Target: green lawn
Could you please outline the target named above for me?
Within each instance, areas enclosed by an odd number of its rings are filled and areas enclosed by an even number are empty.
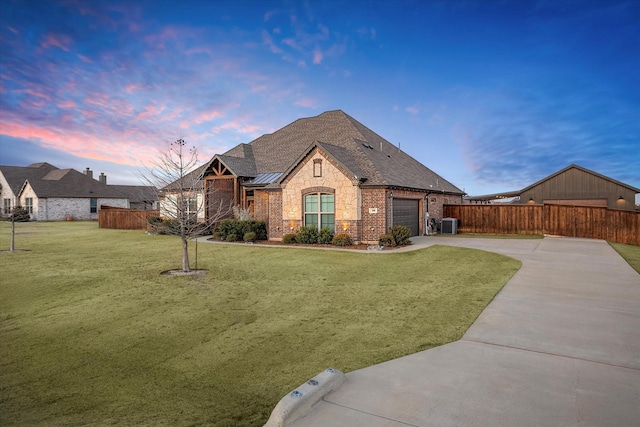
[[[169,236],[151,236],[139,231],[103,230],[94,222],[18,223],[15,247],[26,252],[0,254],[0,425],[79,425],[83,424],[261,426],[282,396],[329,366],[346,372],[457,340],[519,267],[520,262],[504,256],[468,249],[439,246],[407,253],[357,253],[199,243],[199,267],[209,269],[207,276],[167,277],[158,275],[163,270],[180,267],[179,239]],[[10,229],[8,223],[0,223],[0,250],[8,249]]]
[[[626,260],[628,264],[632,267],[640,274],[640,246],[630,245],[610,242],[609,244]]]

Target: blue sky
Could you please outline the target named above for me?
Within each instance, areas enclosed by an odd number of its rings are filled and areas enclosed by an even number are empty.
[[[171,141],[181,137],[197,147],[202,162],[237,145],[276,130],[301,117],[314,116],[328,110],[341,109],[471,195],[520,189],[554,172],[574,163],[640,188],[640,2],[607,0],[551,1],[286,1],[34,1],[4,0],[0,8],[0,165],[23,165],[45,160],[59,167],[107,173],[111,184],[140,184],[136,172],[144,164],[149,164]]]

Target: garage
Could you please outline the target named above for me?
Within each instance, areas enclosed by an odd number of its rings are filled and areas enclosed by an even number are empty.
[[[419,200],[413,199],[407,199],[393,198],[393,225],[405,225],[411,232],[411,236],[419,235],[420,231],[420,221]]]

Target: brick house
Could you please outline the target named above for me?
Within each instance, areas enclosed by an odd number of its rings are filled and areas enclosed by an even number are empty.
[[[149,187],[106,185],[106,175],[101,174],[98,180],[94,179],[92,171],[88,168],[82,173],[72,169],[60,169],[46,162],[41,162],[24,167],[14,166],[0,166],[0,187],[2,202],[2,213],[7,214],[17,206],[22,206],[29,212],[32,220],[45,221],[64,220],[68,217],[83,220],[97,220],[101,205],[124,208],[130,208],[132,201],[136,203],[154,203],[154,200],[146,200],[152,197]]]
[[[241,144],[221,155],[214,156],[206,166],[203,177],[207,208],[230,202],[251,210],[254,218],[267,221],[269,240],[281,240],[284,234],[294,232],[301,226],[329,227],[335,233],[347,233],[355,242],[377,243],[379,235],[386,233],[391,226],[401,224],[407,226],[414,235],[425,234],[427,218],[441,219],[443,203],[462,204],[463,191],[426,167],[419,162],[342,111],[327,111],[314,117],[300,119],[270,134],[266,134],[247,144]]]

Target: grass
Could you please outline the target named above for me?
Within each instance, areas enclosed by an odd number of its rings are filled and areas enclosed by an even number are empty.
[[[404,253],[371,254],[199,243],[199,267],[210,270],[206,276],[160,277],[159,272],[180,266],[179,240],[173,236],[150,236],[142,232],[99,229],[96,222],[18,223],[15,247],[26,252],[0,254],[0,425],[76,425],[80,424],[262,426],[281,397],[329,366],[347,372],[459,339],[521,264],[508,257],[475,250],[442,246]],[[4,222],[0,226],[0,249],[8,248],[10,229]]]
[[[627,263],[639,273],[640,273],[640,246],[608,242],[627,262]]]

